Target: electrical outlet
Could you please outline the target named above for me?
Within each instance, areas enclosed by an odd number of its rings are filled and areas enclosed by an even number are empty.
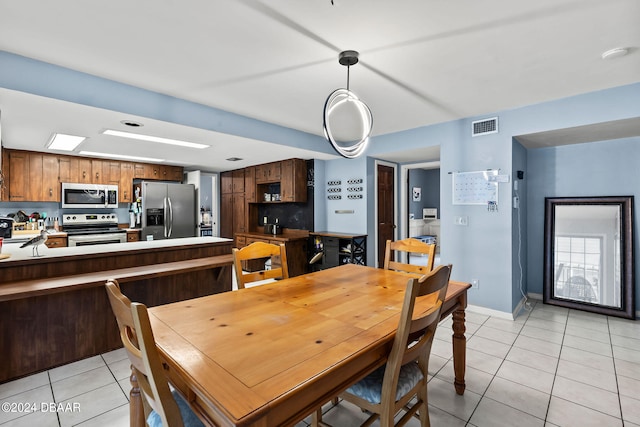
[[[474,289],[479,289],[479,279],[472,279],[471,284],[472,285],[471,288]]]

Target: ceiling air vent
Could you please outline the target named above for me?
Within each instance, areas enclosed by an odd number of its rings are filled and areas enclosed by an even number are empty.
[[[493,118],[480,120],[472,122],[472,137],[489,134],[498,133],[498,116]]]

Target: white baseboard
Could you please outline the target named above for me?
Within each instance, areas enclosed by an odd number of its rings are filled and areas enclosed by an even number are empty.
[[[468,305],[466,310],[476,313],[495,317],[500,318],[507,320],[513,320],[513,315],[510,313],[491,309],[479,306],[472,305]]]

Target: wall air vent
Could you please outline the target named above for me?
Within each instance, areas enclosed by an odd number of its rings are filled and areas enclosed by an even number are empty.
[[[498,116],[493,118],[480,120],[472,122],[472,137],[483,135],[498,133]]]

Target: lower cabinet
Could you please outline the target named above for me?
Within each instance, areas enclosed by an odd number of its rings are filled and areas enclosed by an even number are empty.
[[[355,235],[339,233],[319,232],[310,233],[310,244],[312,247],[311,253],[315,254],[323,254],[313,258],[315,262],[311,266],[312,271],[316,271],[351,263],[353,264],[366,265],[366,235]]]
[[[68,245],[68,240],[66,236],[48,236],[46,241],[45,244],[48,248],[54,248],[67,247]]]
[[[307,251],[307,244],[308,236],[306,232],[290,236],[284,235],[273,236],[260,233],[237,233],[235,236],[236,247],[240,248],[249,245],[254,242],[260,241],[265,243],[278,244],[284,243],[286,252],[288,269],[290,277],[298,276],[308,272]],[[254,271],[263,270],[265,260],[256,260],[248,262],[243,268],[248,271]]]
[[[135,242],[140,241],[141,234],[141,230],[135,229],[131,229],[127,230],[127,242]]]

